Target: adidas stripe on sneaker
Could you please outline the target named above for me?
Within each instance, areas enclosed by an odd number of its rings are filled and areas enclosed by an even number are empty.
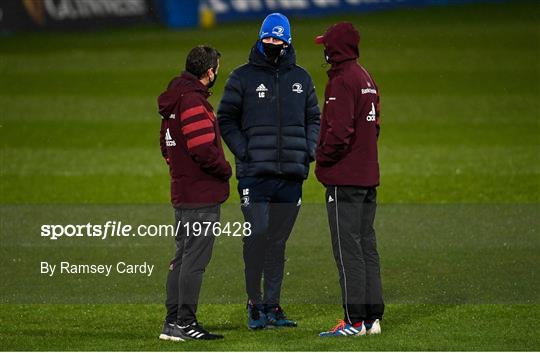
[[[366,329],[362,322],[358,327],[357,327],[348,323],[341,319],[335,327],[328,331],[322,332],[318,335],[321,337],[333,337],[354,336],[362,336],[366,334]]]

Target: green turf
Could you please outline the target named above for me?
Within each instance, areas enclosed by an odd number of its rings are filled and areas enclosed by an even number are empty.
[[[298,62],[312,74],[321,98],[326,78],[321,48],[311,43],[330,23],[349,19],[362,31],[361,60],[381,87],[382,105],[380,213],[377,223],[388,307],[381,336],[358,340],[320,340],[315,333],[331,326],[340,315],[339,299],[322,201],[323,189],[311,175],[304,185],[304,211],[289,245],[284,297],[289,313],[301,322],[298,329],[250,333],[244,327],[240,242],[220,239],[203,290],[204,303],[201,307],[200,320],[228,336],[224,342],[177,345],[156,341],[164,309],[159,305],[164,267],[173,247],[164,241],[146,248],[100,245],[102,250],[93,252],[79,246],[52,245],[36,239],[35,227],[50,215],[55,221],[95,214],[74,204],[117,204],[110,212],[122,212],[122,204],[135,205],[140,213],[149,204],[159,204],[168,220],[168,174],[158,149],[159,118],[155,101],[172,76],[181,70],[188,49],[203,42],[218,47],[223,54],[221,72],[211,102],[217,107],[228,72],[245,61],[258,32],[258,23],[226,24],[210,30],[170,31],[157,27],[65,34],[51,33],[6,35],[0,38],[1,267],[0,349],[12,350],[540,350],[536,327],[540,324],[538,288],[540,209],[540,7],[537,2],[512,1],[507,3],[425,8],[316,19],[291,19]],[[137,288],[138,297],[110,302],[134,302],[150,304],[35,305],[40,293],[77,293],[95,282],[82,282],[68,288],[65,281],[56,288],[33,272],[29,277],[30,255],[52,259],[64,256],[91,261],[108,257],[143,257],[140,252],[160,265],[160,271],[151,282],[125,283],[127,289]],[[238,198],[233,181],[229,208],[236,209]],[[100,293],[113,293],[116,287],[97,282]],[[47,204],[63,205],[49,213]],[[20,224],[28,233],[12,231]]]
[[[11,305],[4,308],[2,316],[13,318],[9,321],[1,320],[0,327],[2,333],[1,346],[3,350],[23,349],[28,350],[101,350],[105,351],[128,350],[191,351],[197,350],[212,351],[248,351],[252,350],[291,351],[357,351],[414,350],[431,351],[450,350],[513,351],[536,350],[540,343],[534,326],[529,323],[539,321],[539,306],[521,305],[504,306],[500,305],[388,305],[384,336],[375,337],[335,339],[315,337],[319,330],[332,324],[327,318],[339,316],[339,307],[326,305],[297,305],[289,307],[289,312],[301,321],[301,326],[294,329],[280,329],[251,332],[245,329],[243,305],[208,305],[201,308],[200,314],[206,318],[204,323],[210,328],[226,335],[226,340],[211,343],[191,342],[181,343],[161,342],[156,338],[159,333],[155,326],[161,321],[160,311],[162,307],[155,305],[128,305],[124,306],[94,305],[75,306],[71,305]],[[25,325],[11,325],[13,321],[23,321]],[[465,319],[460,322],[456,317]]]

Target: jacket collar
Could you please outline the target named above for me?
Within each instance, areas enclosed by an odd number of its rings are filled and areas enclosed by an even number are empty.
[[[326,72],[329,77],[333,77],[339,73],[347,69],[352,66],[357,65],[357,61],[355,57],[354,59],[351,59],[337,63],[332,63],[332,64],[331,68]]]
[[[202,84],[195,76],[187,72],[183,72],[180,76],[174,78],[169,84],[166,91],[161,94],[158,98],[159,111],[162,118],[167,120],[174,113],[179,97],[188,92],[196,92],[207,98],[210,94],[207,87]]]
[[[208,87],[202,84],[196,76],[184,70],[179,77],[171,82],[168,89],[172,89],[177,88],[181,93],[194,92],[192,91],[198,92],[204,96],[208,97],[212,94],[208,91]]]
[[[268,60],[264,54],[260,52],[256,43],[252,48],[249,57],[249,63],[258,66],[266,68],[273,70],[280,69],[280,70],[290,68],[296,64],[296,56],[295,51],[292,45],[289,45],[285,53],[279,60],[277,64],[272,63]]]

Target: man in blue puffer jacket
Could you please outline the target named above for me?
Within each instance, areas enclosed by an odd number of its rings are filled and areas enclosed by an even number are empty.
[[[234,70],[229,77],[218,111],[218,119],[223,138],[235,157],[239,191],[241,199],[241,208],[246,221],[251,223],[252,235],[244,238],[243,254],[245,265],[246,290],[248,298],[248,328],[255,329],[271,326],[296,326],[296,322],[287,319],[280,305],[280,294],[284,268],[286,242],[291,232],[301,204],[302,181],[308,176],[310,162],[314,160],[320,125],[320,114],[314,85],[310,76],[304,69],[296,65],[296,56],[293,48],[289,21],[283,14],[274,13],[267,16],[262,25],[258,40],[251,51],[248,63]],[[261,293],[261,279],[264,278],[264,293]]]

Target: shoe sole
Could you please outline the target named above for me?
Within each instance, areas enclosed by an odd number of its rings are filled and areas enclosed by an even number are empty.
[[[277,325],[267,324],[267,328],[277,329],[282,328],[294,328],[298,326],[299,325]]]
[[[248,328],[249,329],[253,331],[265,329],[268,325],[266,324],[263,326],[253,326],[253,327],[248,324],[247,326]]]
[[[324,338],[331,337],[341,338],[354,337],[362,337],[368,335],[366,334],[357,334],[353,335],[319,335],[318,337]]]
[[[329,337],[360,337],[368,335],[366,331],[364,330],[361,331],[355,334],[350,334],[342,335],[344,334],[334,335],[336,334],[323,335],[320,333],[318,337],[324,337],[322,338]]]
[[[178,337],[171,336],[163,334],[160,334],[159,339],[162,340],[167,341],[180,342],[184,342],[185,340],[185,339]]]

